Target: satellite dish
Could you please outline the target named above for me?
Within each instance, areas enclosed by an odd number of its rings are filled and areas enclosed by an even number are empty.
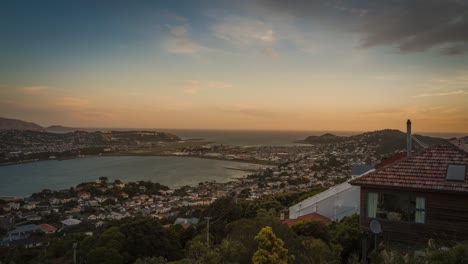
[[[382,231],[381,225],[379,221],[376,220],[372,220],[370,224],[370,228],[372,232],[372,233],[376,234],[380,234]]]

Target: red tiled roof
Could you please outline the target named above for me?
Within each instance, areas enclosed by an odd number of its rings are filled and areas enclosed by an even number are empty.
[[[391,164],[402,159],[406,157],[407,153],[405,152],[399,152],[397,153],[396,153],[383,160],[375,166],[375,169],[379,169]]]
[[[48,224],[41,224],[39,225],[42,231],[47,233],[48,232],[54,232],[58,229]]]
[[[399,188],[405,188],[420,189],[438,191],[463,192],[468,192],[468,170],[466,171],[465,180],[459,182],[446,180],[448,165],[466,165],[468,168],[468,153],[452,145],[441,145],[426,149],[420,153],[416,153],[409,159],[405,158],[383,167],[375,171],[349,182],[352,184],[362,186],[379,186]]]
[[[330,225],[332,222],[333,221],[329,218],[324,216],[317,213],[311,213],[299,217],[296,219],[287,219],[282,222],[286,224],[290,227],[294,225],[296,223],[300,221],[307,220],[315,219],[320,221],[327,225]]]

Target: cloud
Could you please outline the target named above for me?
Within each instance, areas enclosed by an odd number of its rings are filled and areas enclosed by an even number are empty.
[[[185,35],[188,31],[188,26],[184,25],[180,26],[171,27],[171,33],[176,36],[180,36]]]
[[[189,94],[195,94],[208,89],[223,89],[232,87],[233,85],[230,83],[219,81],[211,81],[191,80],[187,80],[184,87],[183,92]]]
[[[262,21],[244,17],[236,16],[229,16],[224,18],[221,22],[213,27],[213,34],[217,37],[235,44],[240,45],[265,44],[273,44],[276,40],[275,33],[271,27]]]
[[[464,0],[408,0],[386,1],[338,0],[291,0],[287,1],[277,0],[256,0],[256,4],[270,11],[272,16],[276,14],[289,14],[300,20],[307,20],[310,26],[321,25],[325,24],[336,29],[358,34],[360,47],[365,48],[390,45],[395,46],[402,52],[412,52],[423,51],[433,48],[444,46],[447,48],[438,51],[446,55],[459,55],[465,53],[468,42],[468,2]]]
[[[437,97],[444,96],[461,95],[468,95],[468,91],[462,90],[451,90],[453,91],[438,92],[428,93],[424,93],[414,96],[415,97]]]
[[[171,37],[164,40],[161,45],[164,50],[170,53],[177,54],[195,54],[203,51],[207,49],[202,46],[201,46],[186,38],[177,38]]]
[[[41,86],[35,86],[21,87],[16,89],[21,93],[28,94],[36,94],[45,91],[49,89],[49,87],[39,85]]]
[[[277,57],[278,55],[273,48],[263,48],[260,50],[260,54],[261,54],[268,57]]]
[[[181,25],[177,26],[168,26],[170,30],[171,36],[166,38],[162,41],[161,46],[166,52],[174,54],[185,54],[190,55],[199,53],[203,51],[207,51],[208,49],[196,43],[187,36],[188,29],[189,29],[187,25]]]
[[[216,108],[216,111],[220,111],[228,113],[238,114],[249,117],[267,119],[282,116],[282,114],[277,112],[275,112],[269,109],[254,105],[246,104],[241,104],[237,105],[225,106]]]

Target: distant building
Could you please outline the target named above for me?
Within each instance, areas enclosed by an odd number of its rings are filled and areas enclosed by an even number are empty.
[[[198,224],[199,220],[199,219],[194,217],[192,218],[187,219],[185,218],[177,218],[174,223],[174,225],[180,224],[181,225],[187,224],[194,225]]]
[[[61,221],[61,222],[63,225],[63,226],[67,227],[65,226],[70,226],[77,225],[81,223],[81,221],[76,219],[70,218],[71,219],[66,219]]]
[[[40,224],[39,226],[43,233],[44,232],[46,234],[52,234],[56,232],[57,230],[57,228],[48,224]]]

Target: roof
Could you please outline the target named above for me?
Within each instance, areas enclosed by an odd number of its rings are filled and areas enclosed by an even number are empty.
[[[50,225],[46,224],[41,224],[39,225],[42,231],[46,233],[50,232],[54,232],[58,229]]]
[[[431,191],[466,192],[468,195],[468,170],[465,171],[465,180],[457,182],[446,180],[447,170],[449,165],[464,165],[468,166],[468,153],[452,145],[440,145],[438,146],[430,147],[419,153],[413,154],[412,158],[404,158],[361,177],[350,181],[350,184],[361,186],[373,186],[399,188],[406,188]]]
[[[11,235],[15,234],[24,233],[40,231],[40,227],[34,224],[27,224],[29,225],[18,226],[13,230],[10,231],[6,234]]]
[[[62,220],[61,223],[68,226],[80,224],[78,223],[81,223],[81,221],[76,219],[64,219],[66,220]]]
[[[307,220],[311,220],[313,219],[318,220],[322,222],[327,225],[330,225],[332,222],[333,221],[329,218],[317,213],[311,213],[299,217],[295,219],[288,219],[283,221],[283,223],[287,224],[290,227],[294,225],[296,223],[300,221]]]
[[[375,168],[371,165],[363,164],[361,165],[353,165],[351,175],[361,175]]]
[[[382,168],[395,162],[403,159],[406,158],[407,154],[407,152],[398,152],[382,160],[380,163],[376,164],[375,168],[378,169]]]

